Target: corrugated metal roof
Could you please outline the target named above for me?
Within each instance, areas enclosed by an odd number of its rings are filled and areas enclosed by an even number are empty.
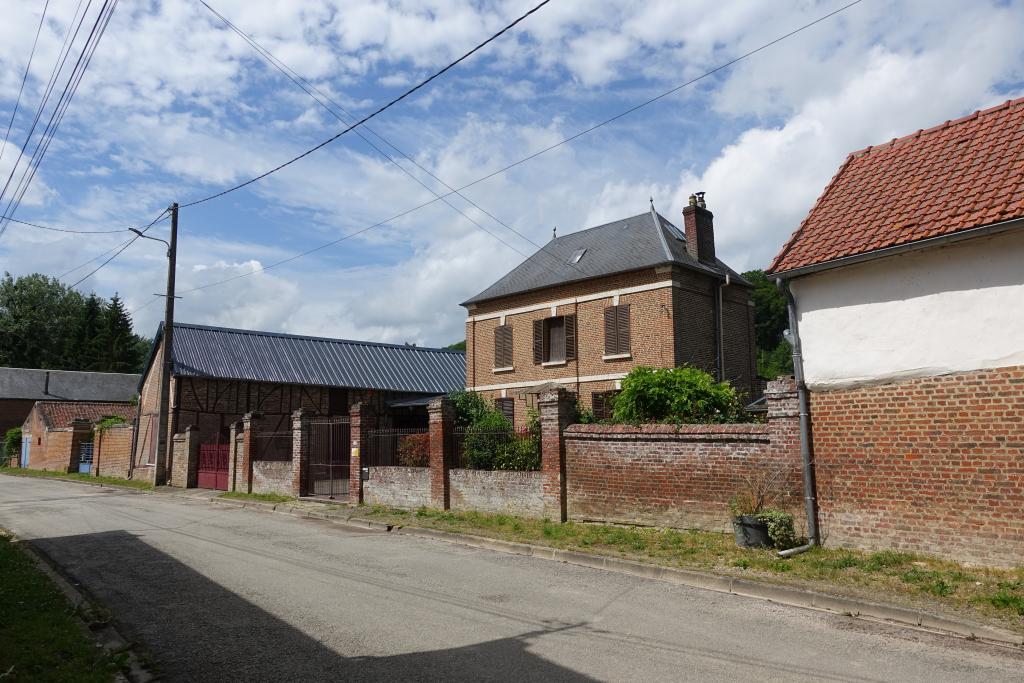
[[[135,395],[140,375],[133,374],[71,371],[0,367],[0,399],[14,399],[92,401],[128,401]]]
[[[749,283],[719,260],[711,266],[699,262],[687,252],[685,236],[681,230],[655,211],[651,211],[555,238],[514,269],[485,290],[465,301],[465,305],[562,284],[672,263],[719,276],[729,272],[733,281],[740,284]],[[580,251],[585,251],[577,263],[572,263],[573,256]]]
[[[463,388],[465,384],[465,354],[457,351],[349,340],[334,339],[176,323],[174,327],[174,372],[178,375],[268,382],[439,394]]]

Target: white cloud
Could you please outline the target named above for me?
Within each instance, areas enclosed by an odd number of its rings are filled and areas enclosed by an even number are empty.
[[[517,236],[456,196],[451,201],[518,250],[530,254],[558,226],[560,234],[643,211],[652,195],[660,212],[676,221],[690,191],[705,190],[715,215],[719,253],[737,269],[766,265],[849,151],[992,104],[1021,80],[1022,47],[1013,30],[1024,22],[1021,3],[877,0],[866,2],[657,105],[465,191],[467,196],[529,238]],[[265,170],[331,134],[340,127],[196,3],[122,4],[55,143],[29,198],[43,222],[97,229],[146,221],[171,200],[190,198]],[[511,34],[371,124],[448,183],[460,186],[838,7],[839,1],[786,3],[564,0],[548,5]],[[462,338],[464,313],[456,304],[480,290],[523,258],[441,203],[286,265],[186,295],[177,308],[181,320],[397,342],[446,343]],[[532,4],[441,0],[255,2],[218,0],[213,5],[304,75],[358,113],[464,51]],[[178,287],[184,290],[270,264],[429,200],[433,196],[352,136],[348,136],[243,192],[184,213]],[[12,228],[0,242],[0,261],[20,272],[59,273],[115,245],[120,236],[80,238]],[[86,284],[108,295],[117,289],[135,309],[140,331],[150,333],[161,314],[152,294],[162,290],[165,264],[161,244],[133,247]],[[0,112],[12,104],[40,10],[18,8],[0,26]],[[35,108],[75,3],[51,2],[53,21],[44,28],[25,99]],[[401,161],[429,185],[435,182]]]

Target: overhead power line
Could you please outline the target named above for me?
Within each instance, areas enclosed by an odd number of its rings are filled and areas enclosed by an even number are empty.
[[[9,217],[5,220],[18,224],[39,229],[58,232],[76,234],[113,234],[123,232],[128,232],[130,228],[123,228],[107,230],[83,230],[71,229],[44,225]]]
[[[162,220],[169,211],[169,209],[164,209],[158,216],[124,244],[119,247],[116,252],[104,261],[96,268],[70,286],[69,289],[72,289],[91,277],[123,252],[137,240],[141,238],[146,231]],[[95,257],[92,261],[102,257]],[[79,269],[77,267],[68,272]]]
[[[356,118],[344,106],[318,88],[277,57],[252,37],[203,0],[198,1],[226,25],[231,30],[248,43],[264,60],[286,76],[334,118],[348,126],[348,121],[330,106],[331,104],[351,119]],[[370,126],[365,124],[364,129],[436,181],[490,218],[532,245],[539,250],[544,250],[542,246],[533,241],[530,237],[512,227],[468,197],[458,192],[449,184],[440,178]],[[355,134],[380,155],[440,200],[478,228],[525,258],[529,256],[487,229],[424,182],[363,134],[360,130],[354,130]],[[563,259],[549,255],[559,266],[567,265],[579,271],[575,264],[567,264]]]
[[[67,80],[45,128],[37,142],[29,163],[24,170],[12,195],[0,218],[0,236],[6,230],[6,220],[13,215],[31,184],[65,115],[70,104],[80,85],[117,6],[119,0],[104,0],[83,47]],[[48,94],[41,104],[33,130],[48,98]],[[20,160],[31,139],[31,131],[19,156]],[[72,39],[64,58],[70,53],[75,39]],[[10,176],[1,195],[5,194],[10,182]],[[82,15],[83,21],[88,11],[88,5]]]
[[[331,137],[285,162],[250,179],[208,196],[182,204],[180,208],[186,208],[218,198],[243,188],[281,170],[333,142],[352,130],[380,114],[419,90],[506,33],[550,2],[552,0],[544,0],[491,36],[458,58],[416,85]]]
[[[44,23],[48,8],[49,0],[46,0],[40,19],[23,76],[5,135],[3,143],[0,147],[0,159],[2,159],[13,125],[31,66],[41,30]]]
[[[839,14],[864,0],[855,0],[847,4],[799,27],[677,86],[627,109],[622,112],[562,140],[530,154],[516,161],[453,190],[441,196],[414,206],[386,219],[347,234],[341,237],[292,256],[242,274],[207,283],[179,293],[198,291],[246,277],[280,266],[304,257],[396,220],[435,203],[443,198],[462,191],[476,185],[601,128],[702,80]]]

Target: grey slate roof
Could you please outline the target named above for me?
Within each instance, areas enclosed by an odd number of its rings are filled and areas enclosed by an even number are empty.
[[[180,323],[175,323],[173,342],[174,371],[176,375],[240,380],[437,394],[463,388],[465,384],[465,354],[457,351],[226,328]],[[157,334],[157,344],[162,338],[162,325]]]
[[[107,373],[0,367],[0,399],[64,400],[71,401],[129,401],[135,394],[140,375],[135,374]]]
[[[465,301],[465,305],[567,283],[673,263],[688,268],[720,276],[729,272],[733,282],[750,284],[719,260],[712,266],[701,263],[687,253],[685,236],[681,230],[659,214],[650,210],[641,214],[555,238],[510,272],[486,289]],[[585,248],[585,254],[575,266],[568,264],[574,253]]]

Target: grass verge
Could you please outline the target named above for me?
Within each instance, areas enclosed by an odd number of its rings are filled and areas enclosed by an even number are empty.
[[[220,498],[277,503],[291,502],[297,499],[294,497],[277,494],[255,493],[233,492],[226,492],[219,495]]]
[[[361,507],[357,515],[387,523],[428,528],[631,559],[656,564],[761,580],[866,600],[948,613],[978,621],[986,621],[1024,634],[1024,567],[1013,569],[978,568],[916,554],[888,550],[872,553],[824,546],[785,560],[777,557],[774,551],[737,548],[731,534],[693,530],[678,530],[598,524],[562,523],[507,515],[421,509],[413,512],[376,506]]]
[[[95,642],[88,637],[66,597],[34,563],[30,557],[8,536],[0,532],[0,621],[0,679],[14,681],[62,681],[75,682],[112,681],[120,666],[116,659],[97,649]]]
[[[103,476],[96,476],[80,473],[70,473],[22,468],[0,467],[0,474],[42,478],[51,478],[99,484],[144,490],[152,490],[152,484],[142,481]]]

